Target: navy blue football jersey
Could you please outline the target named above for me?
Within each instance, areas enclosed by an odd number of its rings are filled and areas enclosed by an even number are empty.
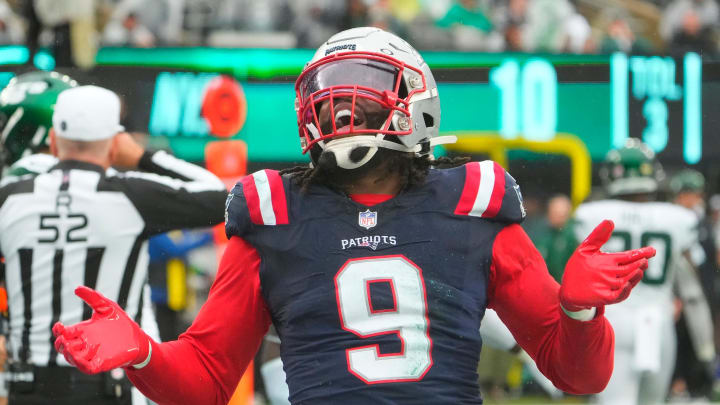
[[[281,353],[293,404],[394,404],[420,398],[422,402],[437,404],[481,404],[476,368],[481,346],[479,328],[487,303],[487,292],[494,237],[505,225],[520,222],[524,216],[521,194],[515,180],[493,161],[483,161],[451,169],[432,169],[425,184],[377,205],[367,207],[323,186],[311,186],[305,193],[288,177],[266,169],[246,177],[234,187],[227,201],[226,233],[230,236],[241,236],[256,248],[261,258],[260,281],[263,295],[281,341]]]

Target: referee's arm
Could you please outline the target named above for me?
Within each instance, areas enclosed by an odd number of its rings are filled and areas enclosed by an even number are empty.
[[[172,156],[163,151],[145,151],[139,161],[137,166],[140,171],[131,171],[119,174],[113,180],[121,184],[125,193],[139,211],[145,222],[145,233],[150,234],[162,233],[173,229],[207,227],[223,222],[224,218],[224,203],[227,196],[227,189],[221,180],[205,169]]]

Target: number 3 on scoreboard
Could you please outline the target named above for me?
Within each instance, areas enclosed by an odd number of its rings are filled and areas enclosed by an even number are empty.
[[[421,380],[432,366],[432,343],[429,333],[429,323],[425,288],[421,269],[410,260],[401,255],[351,259],[344,264],[335,277],[337,305],[342,327],[361,338],[367,338],[387,334],[396,334],[401,342],[401,353],[381,354],[377,344],[346,349],[346,354],[349,371],[367,384],[417,381]],[[381,281],[389,282],[393,292],[395,305],[394,309],[378,311],[373,310],[369,294],[369,283]]]

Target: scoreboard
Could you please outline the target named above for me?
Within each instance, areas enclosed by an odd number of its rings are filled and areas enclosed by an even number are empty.
[[[559,134],[571,134],[582,140],[595,160],[602,159],[610,148],[621,145],[628,136],[641,138],[657,152],[661,160],[678,164],[698,164],[720,157],[720,148],[716,147],[720,118],[720,60],[706,59],[695,53],[674,56],[640,55],[553,55],[434,52],[421,52],[432,69],[438,83],[442,112],[440,132],[480,133],[505,139],[551,140]],[[247,121],[235,138],[247,141],[250,161],[290,162],[307,159],[300,152],[294,109],[294,79],[313,54],[312,50],[173,48],[146,49],[104,48],[98,54],[96,67],[89,71],[66,71],[81,83],[94,83],[113,89],[124,98],[126,110],[125,127],[150,133],[156,143],[170,146],[180,157],[201,161],[204,144],[213,139],[200,113],[206,84],[219,74],[228,74],[236,78],[243,88],[247,106]],[[0,64],[5,67],[1,83],[22,69],[22,53],[0,49]],[[46,69],[53,67],[51,58],[44,54],[37,64]]]
[[[677,163],[692,164],[718,156],[719,149],[715,144],[720,121],[716,113],[720,108],[718,65],[714,62],[702,60],[698,54],[689,53],[677,58],[662,56],[631,56],[620,54],[604,56],[601,61],[591,60],[586,63],[560,60],[557,56],[498,55],[497,65],[452,73],[439,71],[443,121],[440,130],[470,130],[495,131],[503,139],[523,138],[536,141],[549,141],[559,133],[570,133],[582,139],[594,159],[602,159],[609,148],[621,146],[629,136],[641,138],[664,159]],[[476,106],[477,113],[466,111],[465,103]],[[451,100],[446,101],[449,92]]]
[[[698,54],[688,52],[680,62],[669,57],[612,55],[609,61],[609,75],[608,80],[610,95],[609,135],[611,147],[621,146],[630,134],[642,138],[655,152],[662,152],[667,148],[671,130],[674,136],[682,136],[684,162],[691,164],[698,163],[702,156],[702,61]],[[531,58],[522,63],[515,58],[506,58],[496,67],[490,68],[489,81],[498,92],[499,115],[497,125],[498,131],[503,138],[523,137],[540,141],[553,139],[558,130],[558,108],[569,108],[558,104],[558,82],[556,69],[548,60],[541,58]],[[591,109],[592,102],[589,90],[585,97],[581,96],[574,101]],[[593,74],[589,72],[585,78],[586,82],[594,82]],[[604,115],[602,108],[595,114]],[[678,70],[678,62],[683,63]],[[673,120],[669,120],[672,111]]]
[[[682,144],[682,158],[688,165],[697,163],[703,158],[703,92],[702,79],[703,75],[702,60],[697,53],[689,53],[679,60],[656,57],[634,57],[628,58],[623,55],[614,55],[611,60],[611,82],[613,94],[612,133],[612,144],[617,147],[630,133],[639,135],[655,152],[664,152],[668,146],[671,133],[675,140]],[[709,115],[708,126],[708,150],[712,153],[713,133],[718,127],[718,120],[711,116],[713,111],[717,111],[718,104],[709,101],[706,111]],[[708,90],[712,93],[712,87],[708,85]]]

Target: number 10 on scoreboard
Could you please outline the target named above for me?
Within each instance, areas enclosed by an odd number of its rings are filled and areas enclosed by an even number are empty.
[[[538,58],[532,58],[522,64],[516,59],[512,58],[505,60],[497,67],[490,70],[489,82],[500,90],[499,129],[500,134],[503,138],[511,139],[521,135],[528,140],[544,141],[552,139],[555,135],[557,123],[557,74],[551,63],[544,59]]]

